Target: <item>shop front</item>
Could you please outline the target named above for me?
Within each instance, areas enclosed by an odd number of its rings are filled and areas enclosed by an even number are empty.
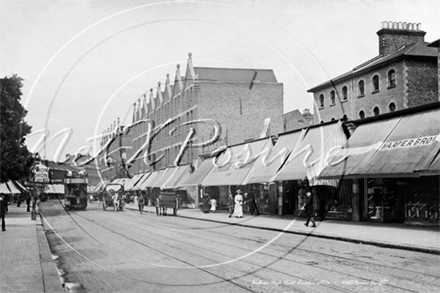
[[[395,113],[352,122],[357,126],[344,148],[331,159],[329,164],[321,173],[320,178],[342,178],[341,184],[346,186],[352,195],[352,221],[372,221],[388,223],[413,223],[426,224],[439,223],[438,217],[439,201],[439,173],[435,166],[440,147],[439,137],[440,113],[437,102],[435,105]],[[338,192],[344,189],[339,187]]]

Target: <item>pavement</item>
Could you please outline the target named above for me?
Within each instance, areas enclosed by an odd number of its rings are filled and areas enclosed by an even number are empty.
[[[264,215],[252,216],[245,213],[243,218],[228,218],[228,212],[220,210],[215,213],[204,214],[198,209],[184,209],[178,210],[177,217],[228,224],[258,229],[262,229],[351,242],[355,243],[422,252],[440,255],[440,226],[412,226],[401,224],[393,224],[362,222],[355,222],[336,220],[327,220],[317,223],[317,228],[304,227],[304,218],[298,218],[291,216]],[[26,211],[26,205],[17,208],[15,204],[11,204],[6,219],[6,232],[0,232],[0,293],[49,292],[64,292],[61,280],[57,272],[38,211],[37,212],[36,220],[31,220],[31,213]],[[131,203],[124,207],[131,212],[138,211],[138,207]],[[146,206],[143,212],[156,213],[154,206]],[[168,209],[169,215],[172,209]]]
[[[41,292],[50,293],[57,293],[64,292],[60,278],[57,272],[39,214],[37,209],[36,220],[31,220],[31,212],[27,212],[27,208],[26,204],[16,207],[16,203],[8,206],[9,211],[5,218],[6,226],[6,231],[0,232],[0,293],[22,293],[26,292],[33,293]]]
[[[245,213],[243,218],[228,218],[227,211],[219,210],[214,213],[205,214],[198,209],[186,209],[184,208],[177,211],[177,217],[194,219],[241,226],[296,234],[337,240],[369,245],[422,252],[440,255],[440,226],[418,226],[402,224],[392,224],[372,222],[355,222],[339,220],[332,220],[316,221],[317,227],[312,228],[310,223],[308,228],[304,224],[306,218],[290,216],[265,215],[253,216]],[[156,213],[155,206],[145,206],[143,212]],[[138,210],[138,207],[131,203],[125,205],[125,209]],[[172,210],[168,208],[168,214],[172,215]]]

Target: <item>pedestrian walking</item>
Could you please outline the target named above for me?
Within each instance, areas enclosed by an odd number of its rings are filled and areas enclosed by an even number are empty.
[[[17,201],[17,207],[20,207],[22,200],[22,194],[20,194],[19,196],[18,194]]]
[[[7,195],[3,194],[0,194],[0,213],[2,224],[2,231],[6,231],[6,228],[5,217],[8,213],[8,200]]]
[[[304,223],[304,224],[307,228],[310,220],[312,222],[312,226],[313,228],[317,226],[316,225],[313,215],[313,198],[310,191],[308,190],[307,189],[306,195],[307,197],[306,202],[303,207],[302,209],[306,211],[307,217],[306,223]]]
[[[138,199],[138,205],[140,213],[141,214],[143,214],[144,207],[145,203],[145,199],[143,195],[141,194]]]
[[[249,207],[249,211],[252,216],[255,212],[255,214],[258,215],[260,214],[258,208],[257,203],[256,205],[255,194],[251,191],[247,193],[247,200]]]
[[[209,196],[209,193],[205,193],[203,198],[202,207],[202,212],[205,213],[209,213],[210,209],[210,202],[211,200]]]
[[[235,204],[233,216],[237,217],[238,218],[242,218],[243,216],[243,197],[240,189],[237,189],[237,193],[234,199]]]
[[[27,212],[31,212],[30,211],[31,198],[30,194],[27,194],[26,199],[27,208]]]
[[[234,212],[234,208],[235,204],[234,198],[230,192],[229,194],[227,203],[229,214],[228,218],[229,217],[230,218]]]

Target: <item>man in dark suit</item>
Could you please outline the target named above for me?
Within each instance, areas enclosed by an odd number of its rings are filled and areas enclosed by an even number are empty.
[[[1,194],[0,197],[0,213],[2,224],[2,231],[6,231],[5,224],[5,216],[8,212],[8,199],[7,195],[3,194]]]
[[[307,217],[306,223],[303,224],[307,227],[309,223],[309,221],[312,221],[312,227],[316,227],[316,224],[313,215],[313,198],[310,191],[308,190],[307,189],[306,195],[307,197],[306,202],[302,209],[306,211]]]

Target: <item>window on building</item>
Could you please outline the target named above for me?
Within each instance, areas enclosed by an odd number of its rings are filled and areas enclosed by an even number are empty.
[[[364,111],[360,111],[359,113],[359,117],[360,119],[364,119],[365,118],[365,114]]]
[[[373,88],[373,92],[378,92],[379,90],[379,77],[378,75],[374,75],[372,79]]]
[[[335,92],[333,89],[330,93],[331,103],[333,105],[336,103],[335,98]]]
[[[395,77],[396,79],[395,73],[395,69],[394,71],[393,69],[388,72],[388,87],[395,87],[396,83]]]
[[[394,103],[390,103],[389,106],[389,110],[390,112],[394,112],[396,109],[396,105]]]
[[[348,98],[348,91],[347,86],[345,86],[342,88],[342,93],[343,99],[345,102]]]
[[[358,83],[359,98],[360,97],[365,95],[364,81],[362,80],[361,79]]]
[[[375,116],[378,116],[380,113],[380,111],[378,107],[375,107],[373,110]]]
[[[319,99],[320,107],[323,108],[324,106],[324,96],[322,93],[319,97]]]

